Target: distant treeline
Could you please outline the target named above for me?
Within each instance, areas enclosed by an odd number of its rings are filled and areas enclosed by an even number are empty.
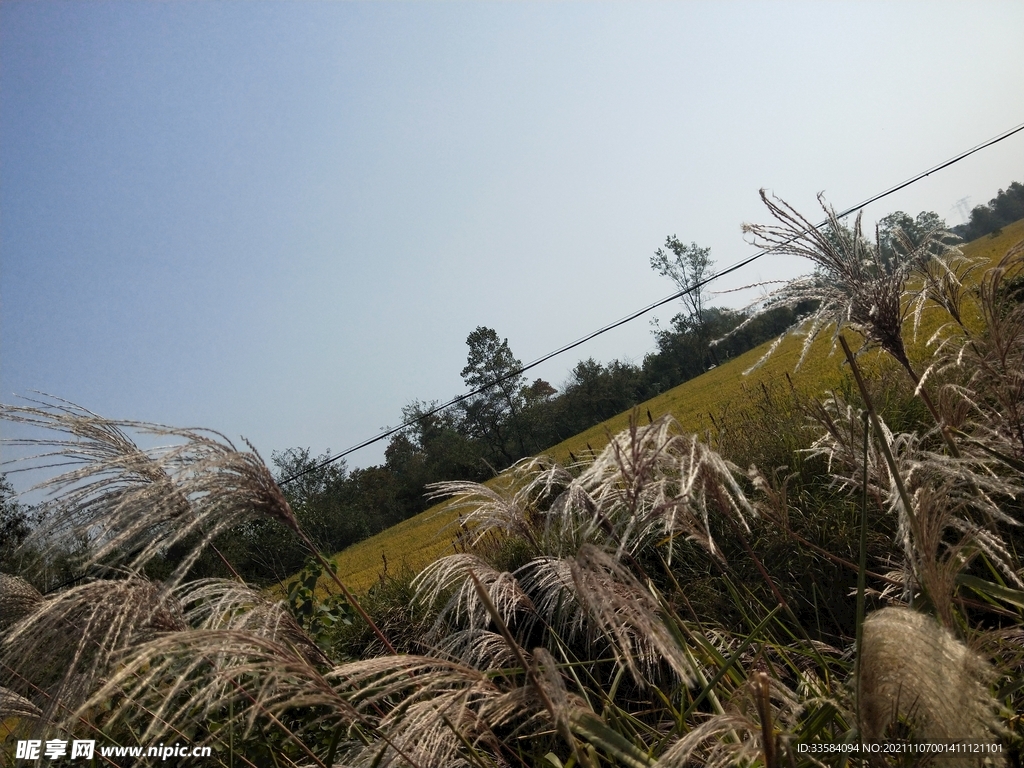
[[[1003,227],[1024,217],[1024,185],[1018,182],[1012,182],[1005,191],[1000,189],[996,196],[986,205],[977,205],[971,212],[969,222],[952,228],[953,232],[967,242],[986,235],[997,234]]]

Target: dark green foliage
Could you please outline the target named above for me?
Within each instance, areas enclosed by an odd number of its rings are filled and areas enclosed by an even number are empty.
[[[592,358],[577,364],[553,410],[556,433],[552,437],[554,443],[567,438],[624,411],[628,410],[647,398],[647,392],[643,383],[641,370],[636,366],[618,361],[603,365]]]
[[[464,429],[468,435],[485,443],[493,455],[502,458],[505,466],[527,453],[522,415],[526,402],[524,394],[525,378],[518,372],[523,365],[511,352],[507,339],[501,340],[493,329],[480,326],[469,335],[466,342],[469,348],[467,364],[460,373],[467,387],[473,389],[488,388],[462,402]]]
[[[1024,217],[1024,184],[1014,181],[1004,190],[999,190],[996,196],[986,205],[976,206],[971,212],[969,222],[952,228],[954,233],[967,241],[998,232],[1002,227]]]
[[[426,484],[447,476],[469,479],[484,479],[492,475],[493,455],[487,450],[487,446],[469,434],[459,411],[452,409],[428,415],[436,406],[436,402],[422,403],[416,401],[403,409],[403,420],[415,422],[410,428],[392,438],[386,452],[386,468],[398,476],[402,492],[402,499],[408,508],[422,511],[424,502],[422,490]]]
[[[425,650],[423,644],[430,618],[413,600],[415,592],[412,583],[415,574],[406,568],[394,574],[384,574],[365,596],[360,597],[360,603],[399,653],[421,653]],[[383,654],[383,647],[363,621],[336,622],[327,634],[328,642],[335,657],[359,659]]]
[[[325,597],[317,594],[317,586],[325,576],[325,569],[322,562],[311,557],[288,587],[287,600],[288,608],[309,636],[324,650],[328,649],[339,625],[352,625],[355,613],[345,600],[336,594]]]
[[[31,531],[28,511],[24,506],[18,503],[13,488],[5,475],[0,475],[0,563],[7,563],[14,555],[15,550],[19,547]]]

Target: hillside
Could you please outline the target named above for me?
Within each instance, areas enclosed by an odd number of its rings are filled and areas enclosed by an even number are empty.
[[[787,338],[763,365],[748,375],[742,374],[765,354],[770,342],[637,406],[643,420],[670,414],[688,431],[717,434],[719,425],[748,408],[757,407],[757,393],[774,392],[781,386],[788,387],[787,374],[793,387],[803,394],[819,393],[840,385],[843,378],[840,354],[830,354],[830,338],[826,335],[815,342],[802,366],[794,370],[800,355],[802,338]],[[460,533],[457,516],[443,503],[333,555],[341,577],[355,592],[363,592],[379,580],[385,567],[391,575],[405,569],[417,571],[442,555],[450,552]],[[631,413],[627,411],[552,447],[545,453],[562,463],[605,447],[609,436],[627,427]],[[1005,227],[998,237],[984,237],[965,245],[965,255],[990,261],[998,258],[1014,243],[1024,238],[1023,220]],[[911,356],[922,356],[925,341],[934,333],[940,321],[937,313],[931,315],[926,311],[916,341],[908,340]],[[877,355],[868,355],[864,362],[868,368],[883,364]]]

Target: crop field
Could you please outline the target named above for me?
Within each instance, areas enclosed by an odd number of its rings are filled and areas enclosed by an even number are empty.
[[[767,388],[793,387],[802,394],[817,393],[841,386],[844,378],[841,352],[831,352],[831,329],[815,341],[799,369],[795,369],[804,342],[798,337],[787,338],[765,363],[747,375],[743,374],[766,353],[771,341],[637,406],[637,412],[643,421],[670,413],[684,429],[714,438],[718,425],[745,408],[752,407],[755,395]],[[457,514],[441,503],[395,526],[333,555],[340,577],[354,592],[364,592],[380,579],[386,563],[390,575],[404,569],[418,571],[442,555],[452,553],[455,541],[461,533]],[[549,449],[546,453],[562,464],[602,450],[610,436],[628,427],[631,412],[625,412]],[[1004,228],[1000,236],[983,238],[964,246],[965,256],[982,260],[982,269],[1005,252],[1014,243],[1024,237],[1024,220]],[[911,360],[927,358],[927,343],[942,321],[940,312],[925,309],[916,339],[907,339]],[[865,370],[889,364],[878,351],[863,356]]]

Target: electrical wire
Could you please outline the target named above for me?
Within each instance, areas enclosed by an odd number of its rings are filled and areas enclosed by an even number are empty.
[[[779,249],[803,234],[802,233],[771,249],[765,249],[741,260],[668,296],[631,313],[620,319],[587,334],[535,360],[484,385],[456,397],[392,428],[386,430],[320,462],[314,464],[280,481],[278,485],[284,485],[404,430],[422,420],[484,392],[547,361],[686,295],[718,279],[747,266],[761,257]],[[943,162],[836,214],[836,218],[840,219],[913,184],[1017,133],[1024,130],[1022,123]],[[827,224],[827,220],[815,225],[816,230]]]

